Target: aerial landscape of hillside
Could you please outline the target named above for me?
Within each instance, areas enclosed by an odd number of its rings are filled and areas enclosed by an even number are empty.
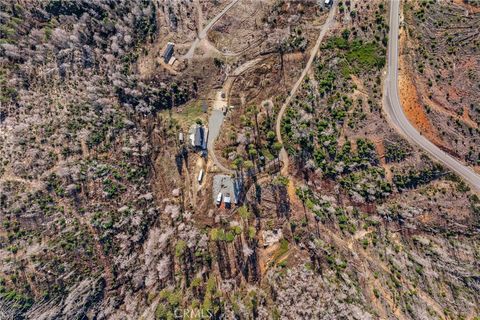
[[[0,319],[398,319],[480,319],[480,1],[473,0],[0,0]]]

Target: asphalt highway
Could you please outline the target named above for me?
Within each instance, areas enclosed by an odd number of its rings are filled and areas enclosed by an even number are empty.
[[[418,132],[408,120],[402,109],[399,97],[398,82],[398,58],[399,52],[398,48],[399,28],[399,16],[400,0],[390,0],[390,24],[388,54],[388,72],[385,83],[384,94],[384,102],[385,110],[391,121],[398,131],[408,138],[412,142],[416,144],[435,159],[439,162],[462,178],[476,190],[480,192],[480,175],[473,171],[473,170],[439,148]]]

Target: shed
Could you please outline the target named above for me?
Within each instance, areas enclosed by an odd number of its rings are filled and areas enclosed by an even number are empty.
[[[174,51],[174,43],[170,42],[168,42],[164,51],[162,55],[164,62],[168,64],[173,55]]]

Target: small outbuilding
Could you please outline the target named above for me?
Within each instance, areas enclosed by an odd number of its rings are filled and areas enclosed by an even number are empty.
[[[174,48],[175,44],[171,42],[168,42],[166,46],[164,52],[163,50],[162,56],[164,60],[164,62],[168,64],[170,60],[173,56],[174,52]]]

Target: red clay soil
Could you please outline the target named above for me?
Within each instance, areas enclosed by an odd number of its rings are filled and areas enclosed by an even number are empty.
[[[411,75],[407,70],[407,65],[405,62],[403,57],[400,58],[401,71],[399,75],[399,84],[400,98],[403,109],[407,117],[414,127],[422,133],[426,137],[437,145],[442,146],[443,142],[439,137],[436,130],[432,125],[426,114],[424,107],[421,105],[419,95],[414,83],[413,77]]]

